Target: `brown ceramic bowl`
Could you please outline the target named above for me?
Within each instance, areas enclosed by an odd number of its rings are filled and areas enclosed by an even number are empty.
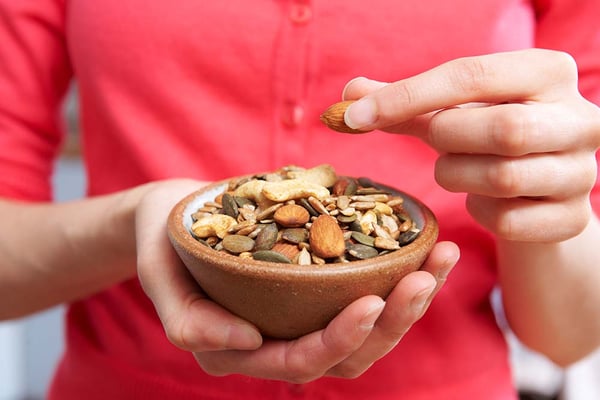
[[[196,241],[189,232],[192,223],[191,214],[205,202],[212,200],[227,187],[227,182],[219,182],[208,186],[185,197],[173,208],[168,219],[168,234],[176,252],[205,293],[214,301],[235,314],[253,323],[265,336],[284,339],[292,339],[322,328],[345,307],[358,298],[371,294],[386,298],[399,280],[409,273],[419,269],[437,240],[438,226],[433,213],[423,203],[407,194],[391,188],[386,188],[404,197],[404,207],[421,230],[419,236],[411,243],[391,253],[366,260],[320,265],[303,266],[292,264],[282,264],[241,258],[214,250]]]

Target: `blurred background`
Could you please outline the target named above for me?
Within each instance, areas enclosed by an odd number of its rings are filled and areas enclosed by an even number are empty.
[[[56,364],[63,350],[63,323],[64,307],[57,307],[22,319],[0,323],[0,400],[39,400],[43,399]],[[500,294],[497,290],[490,298],[498,311],[498,323],[505,331],[511,350],[511,362],[513,366],[515,382],[521,393],[521,400],[600,400],[600,351],[592,355],[566,370],[559,368],[544,357],[523,347],[507,328],[500,308]],[[67,138],[60,158],[57,162],[53,180],[55,189],[54,195],[55,201],[66,201],[83,197],[85,193],[86,182],[80,156],[77,114],[78,113],[76,88],[73,88],[65,106],[65,119],[68,130]]]

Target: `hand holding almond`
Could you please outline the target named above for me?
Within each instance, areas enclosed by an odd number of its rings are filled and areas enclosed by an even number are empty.
[[[467,193],[466,207],[477,222],[496,235],[499,285],[502,289],[504,308],[512,329],[524,343],[562,365],[575,361],[600,344],[600,324],[595,316],[600,312],[600,295],[597,289],[600,279],[599,221],[592,211],[591,191],[596,182],[597,168],[596,152],[600,144],[600,109],[582,96],[578,90],[578,71],[573,59],[565,53],[549,50],[531,49],[454,60],[412,77],[388,84],[362,78],[354,79],[345,86],[343,99],[355,101],[348,105],[342,120],[347,129],[365,131],[377,129],[417,136],[439,152],[435,173],[437,182],[448,191]]]
[[[360,78],[351,81],[344,90],[344,99],[358,101],[336,105],[337,115],[341,106],[348,107],[342,118],[335,119],[334,129],[356,132],[380,129],[388,132],[412,134],[421,138],[441,154],[436,166],[436,180],[449,191],[469,193],[467,207],[477,221],[500,237],[510,240],[544,242],[565,240],[578,234],[585,228],[591,217],[589,193],[595,181],[597,167],[594,155],[600,143],[600,109],[579,95],[577,84],[577,70],[572,58],[564,53],[536,49],[454,60],[416,76],[388,84]]]

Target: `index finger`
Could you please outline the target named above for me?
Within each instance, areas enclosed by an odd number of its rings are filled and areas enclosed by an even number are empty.
[[[345,123],[353,129],[370,130],[398,124],[412,119],[420,115],[458,105],[475,102],[494,103],[536,101],[554,101],[566,90],[577,89],[577,79],[576,66],[572,58],[568,54],[551,50],[532,49],[526,50],[462,58],[450,61],[420,74],[384,86],[365,96],[349,107],[345,115]]]

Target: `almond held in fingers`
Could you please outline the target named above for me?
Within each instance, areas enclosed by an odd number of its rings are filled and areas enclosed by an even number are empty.
[[[342,101],[332,105],[320,116],[320,120],[331,129],[339,132],[348,133],[365,133],[366,131],[351,128],[347,126],[344,120],[344,116],[346,109],[355,101]]]

